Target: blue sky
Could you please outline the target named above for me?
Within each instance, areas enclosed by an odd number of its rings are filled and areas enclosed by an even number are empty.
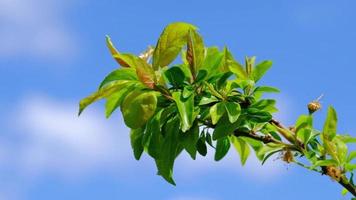
[[[324,97],[322,101],[324,107],[331,104],[336,108],[339,114],[339,132],[355,135],[356,126],[354,113],[356,109],[355,48],[356,44],[355,1],[350,0],[328,1],[208,1],[152,1],[16,0],[0,0],[0,100],[0,199],[8,200],[107,199],[206,200],[245,199],[347,199],[340,195],[341,188],[329,179],[297,167],[287,165],[278,160],[269,162],[262,168],[252,156],[245,167],[241,167],[236,153],[232,151],[227,158],[218,163],[212,160],[212,151],[207,158],[190,161],[187,155],[182,155],[175,166],[175,178],[178,185],[173,187],[157,176],[153,161],[145,155],[140,163],[134,160],[129,144],[128,132],[119,113],[109,120],[104,119],[103,103],[99,103],[87,110],[80,119],[76,117],[78,101],[94,90],[105,75],[117,67],[105,47],[104,36],[108,33],[120,51],[138,53],[150,45],[154,45],[163,27],[169,23],[179,21],[192,23],[199,27],[207,45],[228,46],[239,61],[245,56],[256,55],[258,60],[271,59],[274,65],[261,84],[278,86],[283,92],[276,96],[281,113],[277,116],[286,124],[292,124],[298,115],[306,112],[306,104],[323,93]],[[319,128],[325,115],[325,109],[316,114]]]

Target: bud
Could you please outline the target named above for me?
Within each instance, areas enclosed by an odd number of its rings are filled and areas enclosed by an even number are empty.
[[[308,109],[310,114],[314,113],[315,112],[320,109],[321,109],[321,105],[320,102],[316,101],[312,101],[314,102],[310,102],[308,105]]]
[[[326,166],[326,174],[330,176],[333,180],[338,181],[340,181],[341,177],[341,170],[338,168],[334,166]]]
[[[288,149],[288,150],[285,151],[283,155],[282,160],[288,163],[290,163],[294,161],[294,157],[292,152]]]
[[[289,129],[289,130],[295,133],[296,132],[296,128],[293,126],[291,126],[287,128]]]

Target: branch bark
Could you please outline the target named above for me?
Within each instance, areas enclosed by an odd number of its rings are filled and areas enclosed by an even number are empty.
[[[287,140],[293,144],[291,144],[285,143],[281,141],[277,140],[270,135],[259,135],[255,133],[238,132],[236,129],[232,134],[236,137],[246,137],[251,138],[264,143],[265,144],[272,143],[277,144],[281,144],[285,145],[288,149],[297,151],[303,154],[302,148],[303,150],[305,147],[303,143],[301,141],[297,140],[294,142],[289,141],[283,133],[279,133]],[[351,184],[343,174],[339,181],[337,181],[337,182],[350,192],[355,198],[356,196],[356,187],[352,183]],[[272,119],[269,123],[276,126],[280,128],[280,129],[287,130],[287,128],[278,121],[274,119]],[[215,125],[213,125],[209,122],[205,121],[203,124],[210,128],[215,128]],[[327,174],[325,172],[325,168],[322,168],[322,170],[321,174],[323,175]]]

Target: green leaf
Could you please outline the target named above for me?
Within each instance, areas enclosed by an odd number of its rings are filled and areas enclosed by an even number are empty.
[[[345,143],[356,143],[356,138],[349,135],[336,135],[336,137],[343,141]]]
[[[355,157],[356,159],[356,151],[352,151],[352,153],[351,151],[347,159],[347,162],[351,162]]]
[[[137,58],[135,63],[136,67],[136,73],[139,80],[145,85],[149,88],[153,89],[155,85],[156,81],[156,76],[154,71],[148,63],[144,60],[140,58]]]
[[[202,69],[200,71],[199,69],[197,76],[195,80],[195,83],[198,83],[202,81],[207,77],[208,73],[206,70]]]
[[[170,84],[176,88],[178,88],[182,86],[185,80],[185,75],[181,68],[177,67],[172,67],[170,68],[164,72],[164,74],[167,80]]]
[[[252,121],[254,122],[261,123],[270,121],[272,119],[272,115],[268,112],[264,111],[260,111],[259,109],[254,108],[251,108],[247,109],[248,118]]]
[[[185,99],[182,96],[181,92],[174,92],[173,91],[172,96],[177,106],[179,113],[181,121],[181,128],[183,132],[185,132],[190,129],[194,121],[196,115],[194,111],[194,94],[190,95],[191,96]]]
[[[219,101],[216,97],[211,95],[212,96],[206,97],[208,96],[203,96],[200,100],[199,105],[204,105],[214,103]]]
[[[196,27],[190,24],[181,22],[176,22],[178,23],[173,23],[168,25],[163,31],[158,41],[155,49],[153,55],[153,67],[155,71],[160,67],[164,67],[170,64],[177,56],[183,47],[187,42],[189,30],[196,30]]]
[[[228,138],[229,137],[226,137],[222,138],[218,140],[217,141],[215,155],[214,157],[215,161],[218,161],[222,159],[228,152],[230,148],[230,142]]]
[[[247,74],[242,65],[235,60],[232,55],[228,50],[226,53],[225,51],[228,61],[228,66],[229,70],[233,73],[240,79],[245,79],[247,78]]]
[[[246,137],[240,137],[240,139],[241,139],[248,143],[252,148],[255,152],[256,156],[259,160],[263,160],[264,153],[263,155],[259,154],[259,152],[264,145],[261,141],[259,141]]]
[[[179,126],[179,120],[177,117],[173,117],[175,118],[170,119],[164,127],[164,131],[165,135],[164,140],[162,143],[161,151],[160,155],[158,159],[156,159],[156,163],[158,170],[158,174],[162,176],[166,181],[174,185],[175,185],[175,183],[172,176],[173,176],[173,168],[175,159],[177,155],[178,149],[178,142],[179,132],[180,130],[176,128]]]
[[[332,159],[329,159],[325,160],[319,160],[315,162],[314,163],[312,167],[313,168],[315,168],[321,166],[337,166],[338,164],[338,162]]]
[[[205,143],[206,139],[204,135],[202,135],[199,139],[196,145],[197,149],[197,151],[198,151],[200,155],[205,156],[207,155],[207,150],[206,141]]]
[[[108,74],[105,78],[101,83],[99,87],[99,89],[106,85],[107,84],[113,81],[124,80],[138,80],[137,78],[135,69],[129,68],[123,68],[112,71],[109,75]]]
[[[137,57],[131,54],[123,54],[119,53],[119,52],[115,47],[112,42],[109,36],[106,36],[106,41],[107,47],[108,47],[110,52],[115,60],[123,67],[131,68],[135,68],[135,60]]]
[[[145,147],[145,149],[150,156],[156,159],[159,159],[161,152],[161,147],[164,139],[162,134],[161,125],[161,118],[163,115],[162,113],[168,108],[164,108],[155,113],[153,117],[147,122],[145,133],[143,137],[143,141],[142,142]]]
[[[230,140],[236,150],[239,154],[240,156],[241,164],[243,165],[245,164],[248,157],[250,153],[250,149],[247,143],[242,139],[238,137],[232,136],[231,135]]]
[[[230,72],[224,72],[226,73],[222,73],[220,77],[218,79],[216,83],[217,89],[219,90],[225,88],[225,87],[227,83],[228,78],[232,75],[234,75]]]
[[[217,140],[224,137],[229,135],[233,133],[235,129],[239,127],[240,123],[240,121],[239,120],[234,123],[229,123],[227,115],[223,115],[223,117],[219,121],[216,126],[213,133],[213,140]]]
[[[252,104],[250,107],[255,108],[262,111],[262,110],[265,111],[272,112],[276,110],[275,106],[276,102],[274,99],[263,99],[261,100],[260,100]]]
[[[348,163],[345,164],[345,169],[350,172],[354,171],[356,168],[356,164]]]
[[[78,115],[80,115],[86,107],[94,102],[103,98],[109,97],[109,96],[132,83],[132,81],[126,80],[122,80],[118,81],[114,81],[107,84],[103,87],[97,91],[93,93],[89,96],[81,100],[79,104],[79,111]]]
[[[323,130],[322,135],[324,140],[331,141],[336,136],[337,126],[337,116],[336,112],[334,108],[330,106],[328,109],[327,117],[325,121]]]
[[[245,66],[246,70],[245,70],[249,78],[250,77],[251,79],[251,75],[253,76],[252,72],[254,64],[255,64],[256,57],[255,56],[249,57],[246,56],[245,59]]]
[[[272,61],[266,60],[268,61],[264,61],[256,65],[253,70],[252,73],[253,80],[256,82],[262,78],[265,73],[269,70],[272,65]]]
[[[204,60],[204,54],[205,52],[203,40],[201,36],[194,30],[189,30],[188,37],[187,47],[186,60],[188,61],[192,75],[195,77],[197,72],[201,66]]]
[[[131,129],[130,134],[131,145],[133,150],[134,154],[136,160],[139,160],[142,154],[144,149],[142,144],[143,132],[144,132],[142,128],[138,128],[140,129]]]
[[[114,111],[120,106],[124,99],[130,91],[131,92],[134,88],[138,89],[138,87],[136,83],[132,83],[134,84],[127,84],[127,86],[114,93],[110,96],[106,98],[107,100],[105,106],[106,118],[109,118]]]
[[[127,126],[133,129],[136,129],[141,127],[152,117],[155,112],[157,104],[157,98],[155,93],[153,92],[147,92],[135,90],[126,97],[123,101],[121,107],[121,109],[125,123]]]
[[[233,123],[237,121],[239,117],[241,112],[241,108],[239,104],[235,102],[225,102],[224,104],[227,112],[230,123]]]
[[[203,63],[201,69],[205,69],[208,73],[208,76],[213,75],[219,71],[219,66],[222,61],[223,57],[223,53],[219,51],[220,50],[216,47],[210,47],[206,49],[206,55]]]
[[[295,125],[296,131],[295,130],[297,138],[303,142],[305,144],[307,144],[310,139],[312,135],[313,123],[313,119],[311,115],[301,115],[298,119]]]
[[[265,162],[273,155],[277,153],[282,151],[282,149],[280,149],[267,153],[267,155],[264,155],[263,160],[262,158],[262,163],[260,164],[264,165]]]
[[[215,125],[223,115],[224,115],[225,111],[224,103],[223,102],[219,102],[215,104],[210,108],[210,115],[212,120],[212,124]]]
[[[348,190],[344,188],[343,187],[341,194],[344,196],[348,193]]]
[[[284,144],[279,144],[269,143],[265,145],[258,149],[258,151],[256,153],[257,157],[261,159],[262,157],[262,161],[266,160],[265,157],[266,159],[265,155],[270,153],[273,152],[282,150],[284,146],[282,145]]]
[[[259,93],[257,92],[266,93],[279,93],[280,91],[280,90],[274,87],[266,86],[259,86],[255,88],[254,93]]]
[[[182,133],[180,135],[181,141],[186,151],[188,152],[192,159],[196,160],[197,145],[196,145],[199,139],[199,127],[197,124],[187,131],[188,132]]]
[[[347,156],[348,148],[346,144],[341,140],[339,138],[335,137],[333,140],[333,142],[335,145],[336,149],[337,157],[340,162],[341,165],[345,163],[347,160]]]

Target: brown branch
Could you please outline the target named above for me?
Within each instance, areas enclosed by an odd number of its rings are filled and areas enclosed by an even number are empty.
[[[288,149],[297,151],[304,155],[303,151],[301,149],[305,148],[303,143],[302,142],[297,140],[295,144],[290,144],[284,143],[281,141],[277,140],[270,135],[259,135],[255,133],[251,132],[252,133],[240,132],[236,130],[235,130],[233,134],[236,137],[246,137],[259,141],[263,142],[265,144],[272,143],[277,144],[281,144],[285,145]],[[356,196],[356,187],[352,183],[351,184],[343,174],[338,181],[337,179],[337,182],[350,192],[355,198]],[[270,122],[270,123],[282,129],[286,130],[285,126],[284,126],[278,121],[274,119],[273,118]],[[202,123],[206,126],[210,128],[215,128],[215,125],[208,121],[202,121]],[[321,174],[323,175],[327,174],[329,176],[326,172],[326,168],[322,166],[322,170]],[[284,136],[281,132],[280,135]]]
[[[356,187],[348,181],[346,177],[344,176],[342,176],[338,182],[341,185],[346,189],[355,197],[356,197]]]

